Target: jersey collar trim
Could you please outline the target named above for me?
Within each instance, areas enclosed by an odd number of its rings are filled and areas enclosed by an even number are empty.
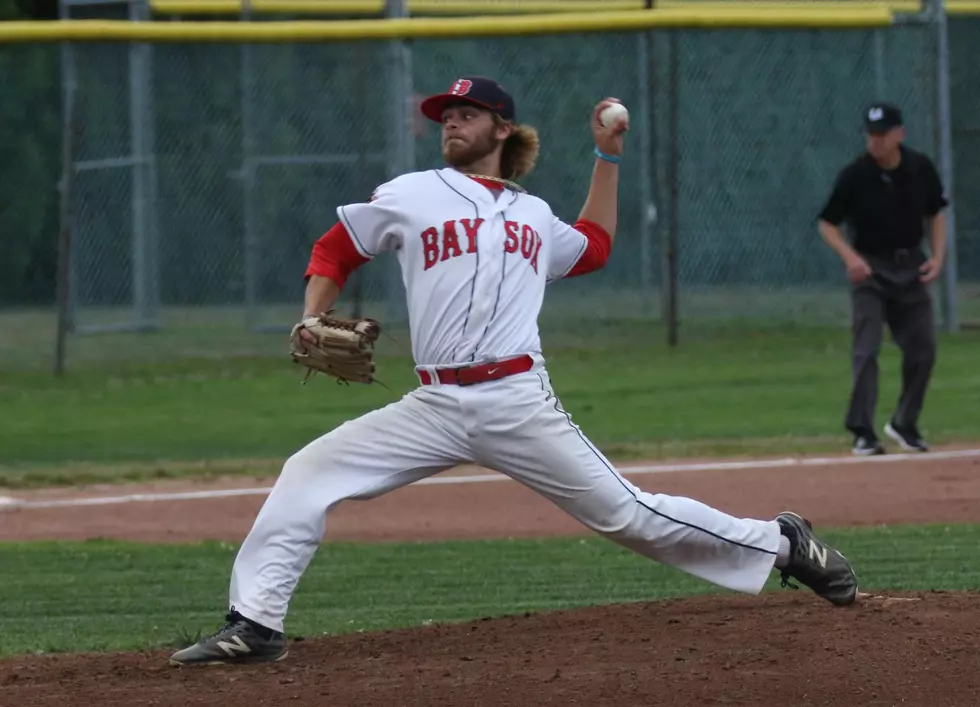
[[[485,206],[490,204],[492,209],[506,208],[517,198],[518,194],[505,189],[500,200],[495,199],[494,195],[487,189],[487,185],[478,179],[462,173],[452,168],[448,167],[439,171],[440,176],[467,198],[477,201]],[[495,189],[501,185],[491,183]],[[512,198],[505,198],[508,191]]]

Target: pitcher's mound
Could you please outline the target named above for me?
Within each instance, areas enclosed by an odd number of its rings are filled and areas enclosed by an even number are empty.
[[[454,706],[530,707],[579,705],[621,707],[739,705],[764,707],[798,704],[858,707],[902,704],[951,707],[980,704],[980,672],[976,650],[980,642],[980,593],[865,594],[853,607],[838,609],[803,590],[778,592],[760,597],[713,596],[504,618],[381,633],[295,640],[284,663],[255,667],[172,668],[166,665],[167,652],[22,658],[0,662],[0,705],[82,705],[184,707],[190,705],[317,705],[369,707]]]

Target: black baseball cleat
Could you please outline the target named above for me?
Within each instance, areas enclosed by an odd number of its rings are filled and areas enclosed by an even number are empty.
[[[929,446],[915,427],[909,428],[903,428],[896,426],[893,422],[889,422],[884,426],[884,431],[887,435],[898,443],[904,450],[909,451],[925,452],[929,450]]]
[[[781,571],[782,587],[800,588],[789,581],[791,577],[806,585],[819,596],[838,606],[848,606],[855,601],[858,591],[858,582],[851,564],[841,553],[816,537],[809,521],[795,513],[783,512],[775,518],[782,532],[790,541],[790,555],[788,563]]]
[[[872,436],[866,435],[858,435],[855,438],[852,448],[852,454],[856,456],[866,456],[881,455],[887,453],[884,447],[878,440]]]
[[[215,633],[188,647],[174,653],[170,659],[170,665],[183,666],[217,664],[243,664],[279,661],[286,657],[288,650],[287,642],[284,634],[259,626],[232,610],[226,617],[227,625]]]

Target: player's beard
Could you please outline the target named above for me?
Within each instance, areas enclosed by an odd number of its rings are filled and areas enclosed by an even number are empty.
[[[480,136],[472,141],[452,140],[446,142],[443,146],[443,157],[447,164],[462,171],[471,166],[481,161],[496,150],[502,141],[496,138],[491,130]]]

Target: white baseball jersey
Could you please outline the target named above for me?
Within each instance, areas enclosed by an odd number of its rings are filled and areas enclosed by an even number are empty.
[[[773,567],[781,541],[777,522],[736,518],[693,500],[642,491],[616,471],[565,412],[541,360],[532,369],[473,386],[425,382],[392,403],[337,426],[290,456],[236,558],[229,594],[231,608],[249,619],[281,632],[292,593],[324,534],[331,510],[346,499],[370,499],[464,463],[475,463],[504,473],[544,496],[591,529],[640,554],[736,591],[761,592]],[[340,222],[317,242],[307,274],[332,277],[340,287],[351,270],[386,249],[397,253],[407,293],[415,359],[419,366],[448,366],[504,359],[519,354],[541,355],[537,320],[547,282],[599,268],[608,254],[609,236],[592,222],[563,223],[541,199],[505,189],[496,196],[483,184],[452,169],[406,174],[379,187],[370,202],[339,207]]]
[[[567,275],[586,251],[588,240],[584,234],[555,216],[547,203],[537,197],[505,189],[497,196],[474,179],[447,167],[437,171],[414,172],[396,178],[378,187],[371,201],[339,207],[337,213],[362,257],[369,259],[384,251],[396,251],[406,290],[414,358],[417,364],[436,366],[497,360],[520,354],[541,352],[537,321],[547,283]]]

